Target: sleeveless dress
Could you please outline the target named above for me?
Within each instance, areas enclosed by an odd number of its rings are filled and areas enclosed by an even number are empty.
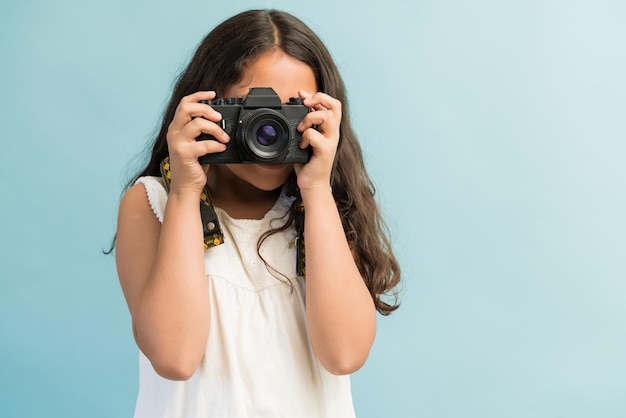
[[[305,319],[304,278],[296,276],[294,241],[297,233],[293,227],[269,237],[259,250],[271,266],[288,277],[293,286],[282,282],[270,274],[257,253],[257,242],[260,235],[272,227],[286,212],[293,200],[283,192],[271,210],[260,220],[234,219],[215,207],[224,235],[224,244],[205,250],[206,277],[211,306],[211,325],[205,355],[194,375],[187,381],[171,381],[158,376],[149,361],[140,351],[139,368],[139,389],[134,418],[175,418],[224,417],[347,418],[355,416],[352,400],[349,376],[335,376],[326,371],[313,352],[308,336]],[[145,187],[151,207],[158,219],[162,222],[167,195],[160,178],[143,177],[136,181]]]

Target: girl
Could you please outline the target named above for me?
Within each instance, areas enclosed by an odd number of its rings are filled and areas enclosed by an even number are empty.
[[[360,148],[348,120],[344,87],[333,60],[319,38],[301,21],[284,12],[255,10],[242,13],[218,25],[203,41],[176,84],[147,166],[138,174],[120,202],[116,247],[116,256],[119,279],[132,316],[133,332],[140,351],[140,385],[135,417],[354,417],[348,374],[363,366],[375,337],[376,311],[386,315],[398,307],[395,290],[400,276],[363,162]],[[311,159],[305,164],[199,164],[198,157],[224,151],[230,139],[220,123],[222,116],[205,102],[215,98],[245,97],[253,87],[272,87],[283,102],[298,96],[310,110],[296,128],[302,135],[300,147],[312,149]],[[200,207],[201,199],[212,202],[223,236],[214,235],[216,246],[207,249]],[[298,238],[306,250],[306,275],[296,273]],[[296,221],[303,208],[303,231],[297,232]],[[216,140],[196,141],[200,134],[210,135]]]

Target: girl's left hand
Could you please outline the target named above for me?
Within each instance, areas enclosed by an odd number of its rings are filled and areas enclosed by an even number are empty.
[[[306,192],[320,187],[329,190],[331,173],[340,135],[340,125],[342,114],[342,103],[329,95],[319,92],[312,95],[302,90],[299,94],[304,100],[304,105],[311,108],[312,112],[308,113],[297,127],[298,131],[302,132],[302,137],[300,145],[302,149],[311,146],[313,150],[312,156],[309,162],[305,164],[296,164],[295,169],[297,177],[297,182],[301,192]],[[315,124],[316,129],[312,128]]]

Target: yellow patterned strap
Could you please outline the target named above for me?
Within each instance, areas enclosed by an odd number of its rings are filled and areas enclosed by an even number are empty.
[[[305,250],[304,241],[304,205],[300,196],[298,194],[298,199],[296,203],[296,216],[295,221],[297,233],[296,246],[296,270],[298,276],[306,276]]]
[[[218,218],[211,201],[207,186],[205,186],[201,194],[200,208],[204,237],[204,250],[220,245],[224,242],[224,237],[219,222]],[[169,191],[171,180],[170,162],[168,156],[161,162],[161,172],[165,185],[166,191]]]

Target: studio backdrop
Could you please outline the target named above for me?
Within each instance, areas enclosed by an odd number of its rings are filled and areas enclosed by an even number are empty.
[[[453,418],[626,417],[626,80],[626,2],[604,0],[463,1],[459,0],[320,1],[129,1],[2,1],[0,17],[0,413],[4,417],[132,417],[137,388],[138,352],[132,336],[130,317],[117,279],[114,255],[104,255],[115,234],[117,206],[124,186],[143,161],[142,151],[153,137],[175,79],[204,35],[222,20],[248,8],[279,8],[297,15],[314,29],[328,46],[342,73],[348,90],[350,111],[403,272],[402,308],[388,317],[379,316],[377,339],[366,365],[351,378],[358,417],[449,417]]]

